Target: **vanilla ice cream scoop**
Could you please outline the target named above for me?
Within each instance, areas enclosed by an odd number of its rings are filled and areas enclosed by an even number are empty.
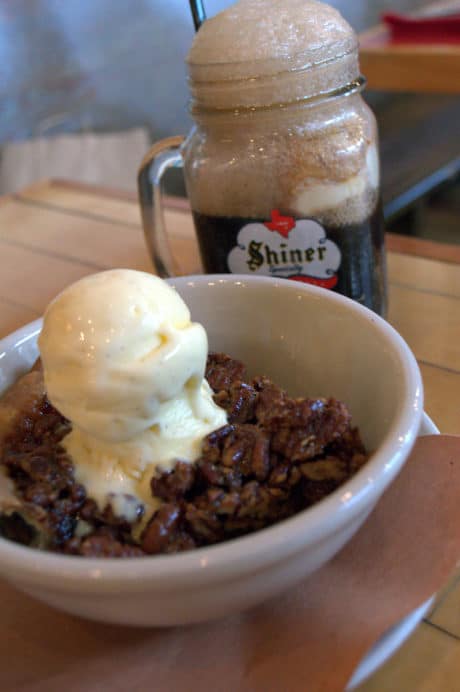
[[[207,337],[203,326],[191,322],[189,310],[175,290],[159,278],[146,273],[129,270],[111,270],[84,278],[64,290],[49,306],[45,314],[43,328],[39,341],[48,397],[56,408],[82,430],[104,441],[115,442],[128,440],[152,425],[158,414],[161,404],[175,398],[186,386],[191,390],[199,390],[204,374],[207,355]]]
[[[88,494],[104,507],[110,497],[128,495],[139,497],[145,505],[151,500],[149,481],[156,467],[169,468],[178,459],[193,461],[199,456],[203,437],[226,422],[226,413],[212,401],[212,393],[204,377],[208,348],[206,332],[201,325],[192,322],[188,308],[175,290],[159,278],[143,272],[119,269],[88,276],[65,289],[47,308],[39,341],[47,395],[53,405],[72,422],[72,431],[63,439],[63,444],[75,463],[77,480],[85,484]]]

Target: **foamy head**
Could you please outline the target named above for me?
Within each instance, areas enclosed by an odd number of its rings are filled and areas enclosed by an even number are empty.
[[[202,149],[193,150],[193,138],[185,145],[184,152],[188,190],[195,211],[214,216],[239,216],[243,218],[268,218],[274,208],[300,216],[313,216],[326,224],[337,226],[358,223],[369,217],[376,205],[378,196],[378,160],[374,117],[359,96],[359,70],[356,34],[336,9],[315,0],[240,0],[229,8],[204,23],[195,38],[188,57],[193,115],[206,133]],[[348,94],[347,98],[331,98],[343,90]]]
[[[195,37],[187,59],[190,74],[192,95],[198,106],[216,108],[267,105],[271,103],[293,101],[343,85],[344,73],[350,81],[358,76],[357,36],[337,10],[316,0],[240,0],[235,4],[204,23]]]

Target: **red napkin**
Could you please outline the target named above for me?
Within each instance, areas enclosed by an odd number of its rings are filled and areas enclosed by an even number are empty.
[[[389,12],[382,15],[383,22],[389,27],[393,40],[397,42],[412,43],[441,43],[456,44],[460,43],[460,11],[443,15],[415,16]]]

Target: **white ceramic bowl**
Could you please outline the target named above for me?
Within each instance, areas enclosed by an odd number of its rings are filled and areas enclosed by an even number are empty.
[[[266,374],[294,395],[333,396],[347,403],[369,449],[374,450],[371,459],[357,475],[317,505],[270,528],[222,544],[177,555],[118,560],[62,556],[31,549],[0,539],[0,573],[18,588],[62,610],[101,621],[137,625],[173,625],[202,621],[245,609],[292,586],[330,559],[354,534],[403,465],[417,436],[423,407],[422,382],[416,361],[402,338],[382,319],[355,303],[334,293],[294,282],[257,277],[224,275],[175,278],[172,282],[191,308],[193,320],[202,322],[207,330],[211,349],[224,351],[246,362],[251,374]],[[37,355],[36,338],[42,324],[38,320],[0,341],[0,391],[31,365]]]

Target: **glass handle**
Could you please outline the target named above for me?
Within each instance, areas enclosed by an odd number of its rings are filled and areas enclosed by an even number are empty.
[[[176,275],[180,273],[170,249],[164,218],[161,187],[161,181],[164,173],[171,167],[183,167],[183,161],[180,148],[184,140],[184,136],[174,136],[156,142],[143,159],[138,174],[138,191],[145,239],[153,261],[156,272],[163,278]]]

